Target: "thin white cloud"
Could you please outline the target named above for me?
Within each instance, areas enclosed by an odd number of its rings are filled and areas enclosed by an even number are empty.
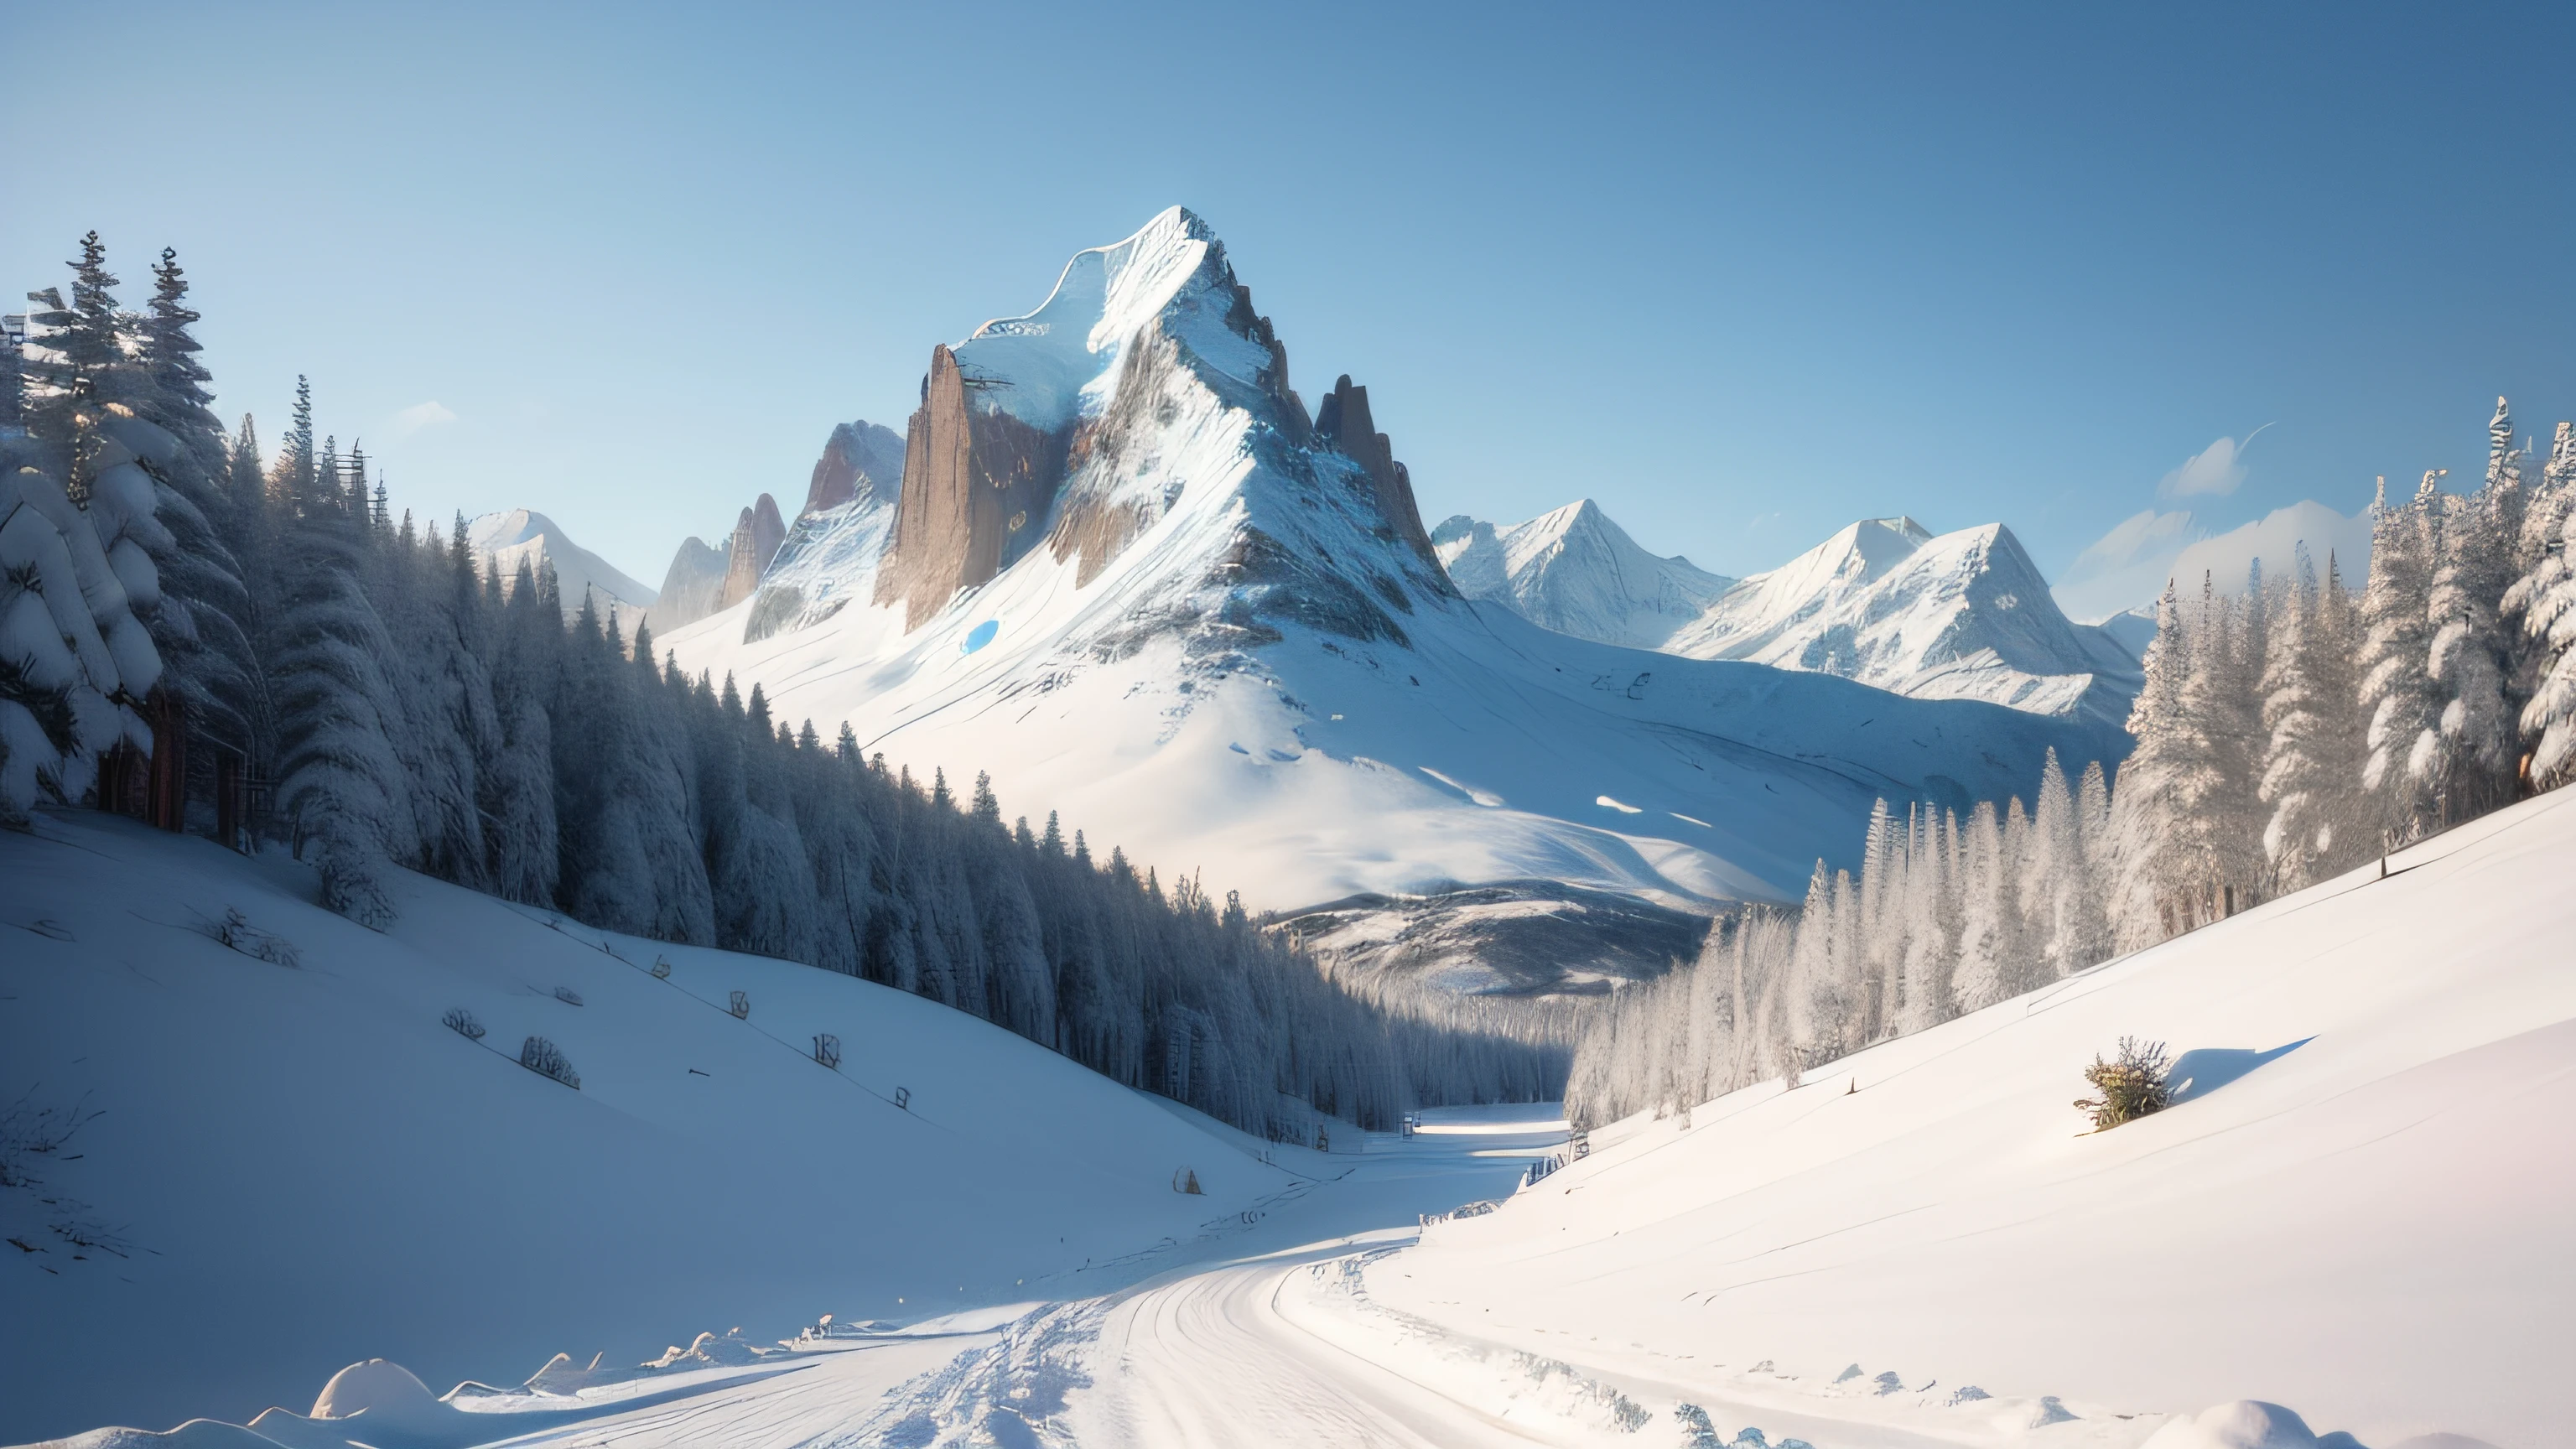
[[[2245,449],[2263,429],[2258,427],[2241,442],[2231,437],[2222,437],[2163,477],[2157,488],[2157,499],[2164,501],[2201,496],[2225,496],[2233,493],[2247,474],[2241,460]]]
[[[393,430],[396,437],[408,437],[426,428],[456,421],[458,415],[434,399],[402,409],[393,416]]]

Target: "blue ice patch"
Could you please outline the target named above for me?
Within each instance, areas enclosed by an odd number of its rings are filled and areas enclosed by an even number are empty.
[[[989,619],[975,626],[969,631],[961,645],[960,654],[972,654],[989,644],[998,634],[998,621]]]

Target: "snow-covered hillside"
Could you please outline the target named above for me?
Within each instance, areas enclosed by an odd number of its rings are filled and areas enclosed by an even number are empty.
[[[2566,963],[2576,899],[2563,885],[2576,851],[2576,794],[2524,803],[2339,879],[2018,999],[1817,1069],[1793,1092],[1773,1080],[1664,1121],[1638,1119],[1592,1135],[1593,1154],[1486,1217],[1436,1228],[1422,1247],[1371,1266],[1366,1288],[1387,1307],[1537,1354],[1568,1355],[1674,1394],[1927,1433],[1946,1442],[2015,1442],[2003,1415],[2034,1423],[2048,1394],[2079,1418],[2038,1443],[2135,1443],[2113,1416],[2248,1397],[2277,1400],[2374,1445],[2441,1428],[2516,1446],[2566,1442],[2565,1305],[2576,1286],[2565,1206],[2576,1193],[2576,979]],[[2176,1107],[2096,1135],[2070,1106],[2084,1065],[2128,1034],[2166,1042],[2178,1057]],[[1972,1384],[1996,1398],[1932,1411]]]
[[[629,634],[657,598],[656,591],[631,578],[576,543],[549,517],[524,508],[476,516],[466,524],[469,544],[486,572],[497,571],[505,581],[513,578],[523,562],[537,573],[550,563],[557,576],[562,603],[568,617],[578,612],[586,596],[606,615],[616,616],[622,633]]]
[[[1495,601],[1546,628],[1587,639],[1648,649],[1661,648],[1674,633],[1697,618],[1733,581],[1702,571],[1682,557],[1656,557],[1638,545],[1589,498],[1519,524],[1501,527],[1464,515],[1452,516],[1434,531],[1433,540],[1452,580],[1469,599]]]
[[[1695,658],[1738,659],[1840,675],[1914,697],[1981,700],[2036,714],[2083,719],[2114,727],[2124,722],[2140,680],[2139,656],[2111,631],[2067,621],[2043,578],[2010,530],[1997,523],[1937,536],[1903,517],[1859,521],[1782,567],[1738,581],[1662,647]]]
[[[816,1318],[914,1320],[968,1306],[1100,1293],[1150,1271],[1334,1167],[1340,1157],[1262,1143],[929,1000],[794,963],[611,936],[415,875],[399,878],[400,924],[381,936],[316,907],[311,871],[273,854],[257,861],[104,814],[38,814],[33,835],[0,830],[0,1080],[1,1142],[43,1108],[92,1119],[60,1154],[8,1158],[42,1186],[1,1192],[0,1443],[119,1423],[161,1427],[203,1413],[244,1422],[272,1403],[300,1405],[342,1364],[383,1354],[436,1381],[526,1373],[560,1350],[633,1365],[706,1329],[774,1338]],[[528,1037],[555,1042],[579,1079],[576,1091],[518,1065]],[[441,1024],[460,1009],[485,1028],[476,1041]],[[837,1068],[814,1059],[823,1034],[838,1038]]]
[[[1567,637],[1458,597],[1415,513],[1408,477],[1370,413],[1368,393],[1343,379],[1313,416],[1288,384],[1285,352],[1203,221],[1176,207],[1124,242],[1076,256],[1044,307],[935,352],[889,543],[877,560],[855,546],[815,569],[807,605],[773,633],[750,628],[757,601],[663,637],[685,667],[762,684],[782,719],[852,724],[863,747],[916,770],[988,771],[1009,810],[1059,811],[1147,864],[1242,884],[1255,907],[1290,908],[1351,896],[1538,878],[1685,904],[1796,895],[1817,857],[1850,863],[1874,798],[1968,800],[2028,792],[2050,746],[2074,763],[2118,755],[2125,738],[2092,724],[1965,702],[1904,699],[1827,676],[1650,654]]]

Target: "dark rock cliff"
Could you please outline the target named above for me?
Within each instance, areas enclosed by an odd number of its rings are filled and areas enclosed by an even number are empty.
[[[876,584],[877,603],[904,602],[907,630],[919,627],[962,589],[986,583],[1042,536],[1065,468],[1067,437],[1038,430],[1007,413],[975,407],[972,394],[984,382],[964,376],[948,346],[935,347],[921,405],[910,421],[895,529]]]
[[[1314,425],[1315,439],[1359,463],[1375,482],[1379,510],[1395,535],[1436,571],[1440,568],[1436,551],[1422,523],[1405,466],[1394,458],[1388,436],[1375,430],[1365,387],[1355,386],[1345,373],[1319,406]]]
[[[750,597],[759,585],[761,575],[785,538],[786,528],[773,496],[763,492],[753,508],[743,509],[731,538],[727,569],[718,612]]]

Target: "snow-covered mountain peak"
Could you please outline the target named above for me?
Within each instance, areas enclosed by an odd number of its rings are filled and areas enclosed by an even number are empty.
[[[1495,601],[1557,632],[1642,648],[1659,648],[1714,600],[1731,582],[1698,569],[1683,557],[1658,558],[1640,547],[1592,499],[1585,498],[1506,529],[1462,515],[1445,520],[1433,540],[1459,591],[1473,599]]]
[[[1175,205],[1117,244],[1080,251],[1068,262],[1047,300],[1031,313],[988,321],[952,353],[979,407],[1008,414],[1042,431],[1055,431],[1103,413],[1115,399],[1123,371],[1118,365],[1129,347],[1150,329],[1172,337],[1224,376],[1253,385],[1273,362],[1272,351],[1227,323],[1239,306],[1248,311],[1214,231],[1194,213]]]
[[[1990,523],[1935,536],[1910,518],[1860,520],[1778,569],[1748,577],[1730,589],[1665,647],[1694,657],[1742,659],[1842,675],[1907,694],[1982,699],[2037,713],[2079,715],[2110,726],[2122,723],[2139,678],[2138,656],[2108,632],[2070,623],[2057,608],[2043,575],[2007,526]]]
[[[577,612],[586,596],[605,614],[618,620],[621,630],[630,631],[656,599],[657,593],[572,541],[560,526],[544,514],[524,508],[484,514],[466,522],[466,541],[487,571],[497,571],[507,585],[523,562],[536,572],[551,564],[557,576],[560,596],[567,614]]]

